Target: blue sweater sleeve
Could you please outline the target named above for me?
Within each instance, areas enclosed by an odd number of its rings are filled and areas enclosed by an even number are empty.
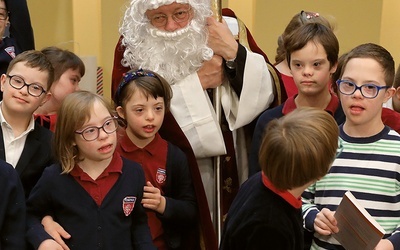
[[[18,175],[13,167],[4,161],[0,160],[0,211],[0,248],[5,249],[12,250],[25,249],[25,209],[26,211],[24,191]]]

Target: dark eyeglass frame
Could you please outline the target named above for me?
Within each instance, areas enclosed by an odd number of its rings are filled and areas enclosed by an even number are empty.
[[[346,80],[340,79],[336,81],[336,83],[338,86],[338,91],[344,95],[352,95],[358,90],[360,90],[360,92],[364,98],[371,99],[372,99],[376,98],[380,91],[380,90],[384,89],[388,89],[392,87],[388,86],[379,86],[375,84],[370,83],[364,84],[360,86],[357,86],[355,83],[348,80]],[[350,83],[354,85],[354,90],[350,93],[346,93],[342,92],[340,86],[343,82],[348,83]],[[373,87],[377,89],[375,96],[366,96],[363,91],[363,87]]]
[[[32,96],[36,97],[40,97],[42,94],[47,92],[43,87],[36,83],[28,84],[26,82],[21,76],[15,75],[10,75],[6,74],[7,77],[9,77],[9,82],[10,86],[14,88],[15,89],[19,90],[27,86],[27,92]],[[17,78],[23,82],[23,85],[19,87],[17,87],[11,83],[13,78]],[[32,89],[31,88],[33,87],[37,87],[41,89],[41,93],[37,95],[31,93]]]
[[[9,17],[10,13],[9,10],[8,12],[6,8],[0,8],[0,10],[4,10],[5,12],[5,16],[3,19],[0,14],[0,20],[5,20]]]
[[[186,10],[180,10],[175,12],[171,15],[159,14],[157,14],[151,17],[149,17],[149,20],[152,25],[156,27],[162,27],[166,25],[168,21],[169,16],[171,16],[173,20],[177,23],[181,23],[186,21],[189,20],[192,10],[192,8],[190,7]],[[180,13],[182,13],[186,14],[185,18],[181,19],[179,19],[176,15]],[[156,19],[161,17],[165,19],[164,20],[163,22],[159,22],[155,21]]]
[[[119,125],[118,122],[118,118],[114,116],[106,120],[105,121],[102,126],[99,127],[95,126],[89,126],[82,130],[76,130],[75,133],[81,135],[84,140],[87,141],[93,141],[97,139],[100,135],[100,129],[103,129],[104,132],[108,134],[111,134],[117,130]],[[97,136],[93,139],[88,140],[85,136],[84,133],[91,129],[97,129]],[[113,121],[115,124],[115,129],[112,131],[106,131],[105,126],[109,121]]]

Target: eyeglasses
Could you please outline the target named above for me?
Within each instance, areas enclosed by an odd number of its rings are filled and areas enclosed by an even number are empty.
[[[341,93],[345,95],[352,95],[356,90],[360,90],[361,93],[363,97],[370,99],[372,99],[376,97],[381,89],[387,89],[392,87],[386,86],[379,86],[371,83],[365,84],[358,86],[354,83],[348,80],[340,80],[340,79],[336,81],[338,88],[340,92]]]
[[[114,118],[107,119],[103,124],[101,127],[93,126],[88,127],[80,131],[75,131],[75,133],[80,134],[83,138],[84,140],[89,141],[93,141],[97,139],[99,137],[100,133],[100,128],[101,130],[102,128],[105,133],[110,134],[116,131],[118,127],[117,117],[112,117]]]
[[[300,19],[303,25],[304,24],[310,22],[309,20],[313,18],[316,18],[320,16],[319,13],[313,12],[307,12],[302,10],[300,13]]]
[[[27,90],[30,95],[36,97],[38,97],[47,91],[44,88],[38,84],[34,83],[30,84],[27,84],[23,78],[19,76],[15,75],[5,75],[10,78],[9,83],[13,88],[20,90],[25,86],[27,86]]]
[[[188,21],[191,12],[191,8],[190,8],[186,10],[180,10],[176,12],[171,15],[172,19],[177,23],[180,23]],[[149,18],[149,19],[152,25],[153,25],[156,27],[161,27],[166,25],[168,20],[168,15],[162,14],[157,14],[155,15]]]
[[[8,18],[9,14],[10,13],[6,10],[8,9],[2,8],[0,8],[0,20],[6,20]]]

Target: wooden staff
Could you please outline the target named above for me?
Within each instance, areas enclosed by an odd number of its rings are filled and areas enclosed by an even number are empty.
[[[215,209],[214,220],[216,223],[216,231],[218,242],[220,242],[221,237],[222,233],[221,202],[221,165],[220,156],[214,156],[214,164],[215,168],[214,170],[214,174],[216,189],[216,206],[214,206]],[[222,107],[221,106],[221,92],[220,87],[216,87],[213,92],[213,103],[217,118],[218,124],[221,124]],[[217,21],[222,22],[222,5],[221,0],[211,0],[211,8],[214,17]]]

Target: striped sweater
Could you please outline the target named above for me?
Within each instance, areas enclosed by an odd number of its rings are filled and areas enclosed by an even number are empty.
[[[340,203],[342,196],[349,189],[365,208],[386,231],[384,238],[388,239],[393,243],[395,250],[400,249],[400,135],[386,126],[380,133],[374,136],[365,138],[357,138],[351,137],[345,134],[341,125],[340,128],[340,140],[343,147],[326,176],[309,187],[302,195],[303,205],[303,209],[304,227],[310,231],[314,230],[313,224],[317,213],[323,208],[327,208],[334,212]],[[311,249],[343,249],[333,237],[323,236],[314,233],[314,237]]]

